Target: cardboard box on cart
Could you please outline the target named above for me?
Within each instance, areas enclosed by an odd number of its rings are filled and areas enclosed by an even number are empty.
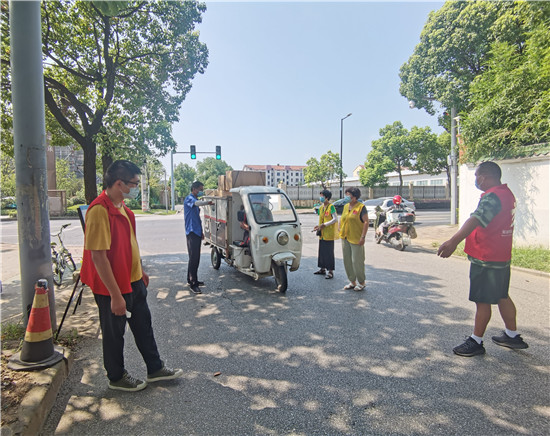
[[[232,188],[243,186],[266,186],[265,172],[247,171],[227,171],[225,177],[225,189],[228,190]]]

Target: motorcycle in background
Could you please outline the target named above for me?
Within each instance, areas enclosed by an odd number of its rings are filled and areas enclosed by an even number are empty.
[[[381,209],[377,211],[377,219],[375,225],[375,235],[376,243],[379,244],[384,241],[394,248],[400,251],[404,250],[406,246],[411,245],[411,239],[418,237],[414,226],[415,218],[415,214],[406,211],[401,205],[402,201],[401,197],[397,195],[393,198],[394,208],[384,213]]]

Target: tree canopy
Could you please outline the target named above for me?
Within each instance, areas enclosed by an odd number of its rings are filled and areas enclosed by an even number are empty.
[[[304,180],[307,184],[320,183],[324,190],[328,181],[333,180],[340,177],[341,172],[340,163],[340,155],[329,150],[329,151],[321,156],[319,161],[313,157],[306,162],[307,167],[303,170],[304,176]],[[342,172],[342,178],[347,176]]]
[[[447,108],[454,107],[459,111],[468,107],[470,99],[470,84],[475,77],[485,71],[490,45],[496,38],[498,34],[492,26],[496,22],[502,11],[511,5],[507,2],[494,2],[484,1],[476,2],[454,1],[445,3],[439,10],[431,12],[420,36],[420,42],[409,59],[400,69],[400,93],[408,99],[414,101],[417,108],[423,108],[432,115],[436,112],[432,101],[437,101]],[[512,38],[512,28],[505,34]]]
[[[519,23],[519,29],[525,43],[519,51],[516,45],[506,41],[492,43],[486,72],[474,79],[470,87],[472,104],[470,111],[464,114],[461,121],[461,132],[465,142],[462,148],[463,156],[467,161],[475,161],[489,156],[495,158],[523,156],[533,150],[524,146],[550,142],[550,3],[540,2],[517,3],[503,14],[495,25],[506,26],[511,22]]]
[[[190,192],[190,187],[192,183],[196,180],[196,172],[194,168],[189,165],[184,163],[180,163],[174,167],[174,174],[175,192],[178,198],[186,197]]]
[[[218,175],[224,175],[227,171],[231,171],[233,168],[227,164],[224,160],[218,160],[212,157],[208,157],[203,160],[197,163],[196,170],[196,174],[197,180],[201,181],[204,185],[205,189],[216,189],[218,186]]]
[[[386,174],[393,171],[398,173],[400,182],[399,189],[400,192],[403,185],[402,172],[406,169],[416,170],[433,174],[438,174],[444,170],[446,165],[443,161],[443,155],[446,162],[445,148],[440,149],[437,136],[429,127],[421,128],[414,126],[410,131],[403,127],[401,121],[395,121],[392,125],[387,125],[379,131],[380,138],[372,142],[372,149],[368,154],[364,169],[360,171],[360,181],[365,186],[383,186],[387,184]],[[448,147],[450,148],[450,141]]]
[[[460,116],[461,138],[461,160],[474,161],[484,158],[501,158],[525,155],[533,151],[535,147],[525,147],[550,142],[550,3],[535,1],[492,2],[479,1],[475,2],[447,2],[438,10],[430,13],[413,54],[400,70],[400,93],[431,114],[435,113],[434,101],[438,101],[447,109],[456,108]],[[440,117],[440,124],[448,129],[448,117]]]
[[[195,29],[207,7],[196,1],[157,1],[99,2],[62,0],[42,2],[42,26],[45,97],[47,108],[66,134],[81,146],[84,152],[84,175],[86,198],[89,203],[96,195],[96,154],[101,154],[104,169],[115,159],[120,157],[141,161],[146,154],[163,154],[176,147],[170,127],[179,119],[179,110],[191,86],[191,81],[197,73],[203,73],[208,61],[208,52]],[[9,129],[11,116],[10,100],[8,3],[2,0],[2,127]],[[48,130],[54,135],[53,145],[57,145],[57,131]]]

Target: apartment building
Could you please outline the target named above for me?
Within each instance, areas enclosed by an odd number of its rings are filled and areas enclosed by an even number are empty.
[[[288,186],[298,186],[304,184],[304,176],[303,171],[306,166],[292,165],[246,165],[243,167],[243,171],[260,171],[266,173],[266,185],[276,187],[280,181],[284,183]]]

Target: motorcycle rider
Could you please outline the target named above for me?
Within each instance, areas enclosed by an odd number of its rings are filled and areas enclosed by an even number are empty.
[[[388,228],[392,222],[395,222],[395,217],[394,212],[405,212],[405,210],[402,199],[401,195],[395,195],[393,198],[393,205],[389,207],[387,211],[384,212],[378,205],[377,208],[377,213],[380,209],[379,220],[380,224],[377,231],[377,234],[380,235],[387,233]]]

